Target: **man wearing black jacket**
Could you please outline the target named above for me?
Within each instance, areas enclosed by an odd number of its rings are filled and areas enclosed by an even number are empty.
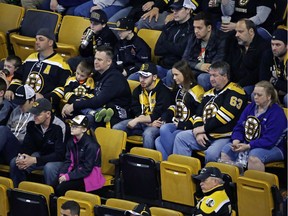
[[[95,56],[94,67],[97,73],[97,77],[95,78],[95,82],[94,97],[86,100],[75,101],[73,104],[67,104],[63,107],[62,112],[62,116],[71,116],[72,114],[77,115],[77,113],[81,113],[87,115],[92,128],[99,126],[103,126],[104,121],[99,123],[101,124],[95,125],[94,118],[91,118],[91,113],[104,107],[108,107],[113,109],[114,113],[110,122],[112,126],[122,120],[127,118],[127,112],[130,104],[131,98],[131,92],[127,81],[120,71],[115,68],[112,62],[113,56],[113,52],[112,47],[102,46],[97,48]]]
[[[46,98],[42,98],[35,101],[29,112],[34,115],[34,121],[30,121],[27,126],[27,131],[20,149],[19,155],[10,161],[10,175],[16,188],[20,182],[26,179],[26,175],[34,170],[43,169],[45,183],[52,186],[56,184],[59,169],[62,165],[64,159],[65,149],[64,139],[65,133],[65,124],[58,118],[53,115],[51,103]]]
[[[68,63],[72,71],[75,72],[77,66],[83,58],[91,59],[89,60],[93,61],[93,56],[94,58],[96,48],[103,45],[114,47],[117,41],[117,39],[113,32],[111,31],[107,25],[107,20],[108,22],[107,16],[104,11],[100,10],[101,9],[96,9],[91,12],[90,21],[91,22],[90,27],[87,28],[84,32],[82,37],[82,41],[84,39],[87,32],[87,31],[91,30],[93,31],[93,35],[86,46],[81,45],[79,46],[79,50],[80,56],[75,57],[68,59]]]

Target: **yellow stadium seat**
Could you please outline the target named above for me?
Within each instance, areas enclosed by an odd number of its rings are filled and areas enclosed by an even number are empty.
[[[240,176],[237,181],[237,187],[238,209],[238,216],[247,216],[260,215],[271,216],[275,214],[271,213],[277,209],[278,209],[277,204],[274,202],[272,190],[273,186],[277,187],[278,181],[278,177],[274,174],[251,170],[246,170],[244,176]]]
[[[48,28],[56,34],[58,30],[60,23],[61,19],[61,15],[59,13],[42,10],[32,9],[28,9],[25,13],[24,17],[21,23],[19,30],[15,33],[10,33],[10,40],[14,50],[15,55],[19,56],[24,61],[31,53],[35,52],[35,38],[37,31],[41,28]],[[33,26],[33,28],[30,27]]]
[[[162,156],[161,152],[153,149],[151,149],[140,147],[134,147],[130,150],[130,154],[132,154],[140,156],[152,158],[154,160],[159,162],[162,161]]]
[[[185,156],[172,154],[168,157],[168,161],[161,162],[160,166],[161,182],[162,196],[162,200],[189,206],[195,206],[194,195],[196,191],[196,184],[192,180],[191,176],[198,173],[201,168],[200,160],[196,158]]]
[[[8,188],[12,189],[14,188],[12,180],[9,178],[4,177],[0,176],[0,216],[4,216],[8,215],[9,211],[9,203],[7,195],[7,190]]]
[[[72,16],[67,15],[63,17],[59,30],[58,37],[57,47],[56,51],[66,60],[79,54],[78,50],[81,40],[83,33],[87,27],[89,27],[90,23],[89,19],[83,17],[73,16]]]
[[[239,169],[238,167],[230,164],[214,162],[209,162],[204,166],[209,167],[215,167],[219,168],[221,172],[227,174],[231,177],[232,181],[236,183],[239,176],[240,176]]]
[[[0,17],[0,59],[5,58],[9,55],[9,51],[10,47],[6,47],[11,45],[7,42],[7,38],[6,33],[10,30],[14,29],[19,28],[20,23],[24,15],[25,9],[22,7],[10,4],[0,3],[0,12],[1,10]]]
[[[115,169],[115,165],[110,163],[109,160],[118,159],[119,159],[119,155],[125,150],[126,146],[126,142],[127,136],[126,132],[119,130],[109,129],[111,128],[98,127],[95,131],[95,135],[98,142],[101,147],[101,157],[102,161],[101,166],[102,173],[106,179],[105,186],[112,185],[114,184]]]
[[[151,212],[151,215],[154,216],[169,216],[167,215],[172,216],[183,216],[183,212],[182,214],[181,212],[169,209],[157,207],[151,207],[149,208]]]
[[[140,29],[137,33],[137,35],[143,39],[148,45],[151,49],[151,59],[156,65],[157,63],[157,56],[155,56],[154,52],[156,44],[157,41],[161,33],[162,32],[158,30],[148,29]]]
[[[111,207],[123,210],[132,210],[139,204],[136,202],[134,202],[126,200],[113,198],[108,198],[105,204],[105,205]]]

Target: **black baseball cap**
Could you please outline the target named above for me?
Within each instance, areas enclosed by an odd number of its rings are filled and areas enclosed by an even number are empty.
[[[195,11],[199,5],[197,1],[195,0],[174,0],[174,2],[170,7],[174,9],[178,10],[184,7],[184,8],[188,8],[193,10]]]
[[[17,105],[23,105],[26,101],[27,100],[31,99],[31,98],[35,97],[35,92],[32,87],[28,86],[30,85],[25,84],[25,85],[20,86],[16,89],[14,98],[12,102],[16,104]]]
[[[128,18],[120,18],[116,23],[116,27],[112,27],[109,29],[116,30],[124,31],[127,30],[132,30],[133,32],[134,28],[134,21],[132,19]]]
[[[51,103],[48,99],[44,98],[40,98],[38,99],[33,103],[32,108],[28,111],[31,113],[35,115],[39,115],[41,112],[46,111],[52,111],[52,107]]]
[[[202,168],[199,175],[193,175],[192,177],[198,180],[202,181],[208,178],[209,177],[221,178],[222,180],[222,174],[220,170],[216,167],[206,167]]]
[[[90,17],[90,21],[93,21],[94,22],[103,24],[108,22],[108,19],[106,14],[103,10],[99,9],[95,9],[97,10],[93,10],[91,13]]]
[[[141,75],[145,77],[148,77],[152,75],[157,75],[158,71],[156,65],[154,63],[150,62],[148,63],[143,63],[141,66],[140,70],[137,72]]]

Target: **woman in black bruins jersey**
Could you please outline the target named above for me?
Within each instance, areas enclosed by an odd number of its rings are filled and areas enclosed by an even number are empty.
[[[197,107],[200,103],[202,99],[204,92],[202,86],[198,85],[190,68],[187,62],[182,60],[173,65],[172,70],[173,77],[174,81],[173,94],[174,92],[175,103],[169,107],[167,112],[160,118],[168,124],[161,125],[160,131],[160,135],[155,141],[155,145],[157,150],[161,152],[164,160],[166,160],[169,155],[172,154],[174,140],[177,133],[178,133],[182,130],[192,129],[191,115],[194,115]]]

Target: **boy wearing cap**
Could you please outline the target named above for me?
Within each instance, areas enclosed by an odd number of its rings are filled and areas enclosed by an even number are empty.
[[[6,100],[4,96],[7,88],[7,84],[5,80],[4,79],[0,77],[0,125],[4,125],[6,124],[10,114],[13,108],[11,103],[7,100]]]
[[[276,29],[272,36],[271,43],[271,49],[267,50],[263,55],[260,67],[260,80],[266,80],[271,82],[276,90],[277,90],[280,101],[284,104],[285,107],[288,107],[287,84],[287,66],[288,56],[287,49],[288,51],[287,38],[287,29],[284,27]]]
[[[73,71],[75,71],[77,66],[82,59],[86,58],[93,61],[96,50],[96,48],[103,45],[108,46],[114,47],[117,41],[117,39],[115,35],[109,28],[107,24],[108,19],[104,11],[99,9],[96,9],[91,12],[90,19],[90,27],[87,28],[83,33],[82,40],[84,39],[87,32],[87,31],[92,30],[93,34],[92,39],[90,39],[87,45],[88,46],[79,46],[79,52],[80,56],[78,56],[68,59],[68,63]]]
[[[135,72],[139,71],[140,68],[143,63],[151,61],[151,50],[144,40],[138,36],[134,32],[134,20],[127,18],[122,18],[117,21],[115,28],[110,28],[116,31],[119,37],[119,40],[114,49],[114,59],[116,62],[123,75],[129,79],[135,80],[139,81],[138,75],[134,76]]]
[[[34,121],[30,121],[27,126],[26,134],[17,157],[13,158],[10,163],[10,176],[14,182],[14,186],[17,187],[20,182],[26,179],[26,175],[35,170],[43,169],[45,183],[49,185],[54,186],[57,180],[58,172],[63,163],[65,152],[65,146],[64,142],[65,134],[65,123],[52,114],[52,105],[46,98],[40,98],[34,102],[29,112],[34,115]]]
[[[125,120],[113,126],[113,129],[116,129],[126,131],[128,136],[131,135],[143,135],[143,146],[146,148],[154,149],[154,143],[155,139],[159,136],[159,128],[163,123],[161,120],[161,115],[166,112],[172,101],[171,92],[162,82],[157,76],[157,68],[155,64],[151,63],[143,63],[139,71],[140,79],[140,85],[133,91],[132,100],[131,111],[134,118]]]
[[[84,191],[88,192],[96,190],[102,187],[105,183],[105,179],[101,172],[101,152],[99,144],[92,137],[87,134],[88,126],[89,122],[87,117],[83,115],[79,115],[70,120],[71,133],[72,137],[68,140],[66,150],[66,160],[61,168],[59,173],[60,173],[58,181],[59,183],[56,189],[56,194],[59,196],[64,196],[67,190],[77,190]]]
[[[32,105],[35,100],[35,92],[31,87],[27,85],[21,86],[16,89],[15,96],[13,103],[17,105],[13,110],[9,118],[7,125],[0,126],[0,153],[3,154],[3,158],[5,158],[5,163],[9,164],[10,160],[16,156],[19,151],[20,145],[22,144],[24,137],[26,133],[26,128],[28,123],[33,120],[33,115],[29,111],[32,107]]]
[[[47,28],[42,28],[37,31],[36,38],[35,48],[36,52],[27,57],[22,66],[19,70],[17,70],[5,95],[8,100],[12,100],[14,97],[14,93],[18,86],[25,84],[27,84],[33,88],[36,94],[37,98],[43,97],[47,99],[52,102],[53,109],[58,109],[58,105],[60,100],[64,95],[63,89],[67,78],[71,75],[70,66],[64,61],[63,57],[58,54],[54,51],[55,46],[57,48],[55,36],[53,32]]]
[[[199,175],[193,175],[193,178],[200,181],[200,186],[204,196],[198,202],[192,216],[202,215],[225,216],[230,216],[232,211],[231,204],[229,198],[226,193],[223,184],[225,183],[222,179],[222,173],[218,168],[214,167],[205,167],[201,170]]]

